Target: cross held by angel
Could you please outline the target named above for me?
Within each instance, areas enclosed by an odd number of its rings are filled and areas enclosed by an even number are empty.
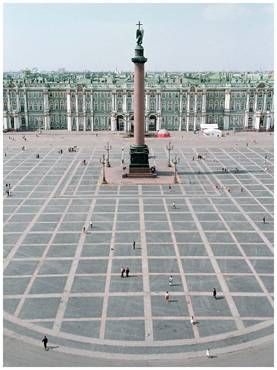
[[[141,47],[142,44],[144,32],[145,31],[141,28],[139,28],[143,25],[140,22],[140,20],[137,25],[138,27],[137,32],[136,30],[136,35],[137,45],[140,45]]]

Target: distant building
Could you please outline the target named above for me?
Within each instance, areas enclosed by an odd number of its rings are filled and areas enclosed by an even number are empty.
[[[129,132],[133,130],[133,73],[95,73],[87,72],[81,73],[67,72],[59,73],[55,72],[47,73],[25,70],[17,73],[4,73],[3,82],[3,95],[4,129],[26,130],[51,129],[66,129],[70,131],[88,131],[105,130]],[[211,72],[201,73],[148,73],[145,77],[145,131],[156,131],[161,129],[185,131],[198,130],[201,124],[217,124],[219,129],[230,130],[254,129],[259,130],[272,130],[274,125],[274,111],[273,100],[274,88],[273,73],[245,73],[225,72],[215,73]]]

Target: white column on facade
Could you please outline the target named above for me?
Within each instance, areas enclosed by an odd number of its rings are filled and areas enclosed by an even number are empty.
[[[159,113],[157,116],[157,125],[156,129],[158,132],[161,128],[161,116]]]
[[[3,117],[3,126],[4,130],[8,129],[9,128],[8,125],[8,116],[6,112],[4,112]]]
[[[116,91],[113,91],[112,94],[112,110],[113,112],[117,112],[117,100]]]
[[[86,122],[87,124],[86,119],[87,119],[86,116],[86,94],[84,90],[83,93],[83,110],[82,108],[83,112],[83,130],[86,131]]]
[[[228,130],[229,129],[230,113],[230,91],[231,90],[227,89],[225,91],[225,95],[224,112],[224,130]]]
[[[8,112],[11,113],[11,105],[10,94],[10,90],[7,90],[7,104]]]
[[[14,129],[17,130],[19,129],[19,118],[18,113],[15,113],[14,116]]]
[[[76,90],[75,102],[76,120],[76,131],[79,131],[79,114],[78,99],[78,93]]]
[[[131,122],[130,117],[131,116],[127,115],[127,132],[131,132]]]
[[[179,131],[183,130],[182,129],[182,116],[183,112],[182,97],[183,95],[182,91],[180,91],[179,96]]]
[[[111,131],[114,131],[112,132],[116,131],[116,114],[114,113],[112,113],[111,118]]]
[[[266,112],[266,103],[267,95],[267,91],[264,91],[264,95],[263,108],[263,112]]]
[[[161,94],[159,91],[158,96],[157,110],[160,112],[161,112]]]
[[[269,130],[270,129],[271,115],[269,112],[267,112],[266,117],[266,130]]]
[[[71,93],[69,89],[67,92],[67,129],[68,131],[72,131],[72,119],[71,102]]]
[[[93,91],[91,88],[90,99],[90,112],[91,116],[90,114],[91,124],[91,131],[94,131],[94,113],[93,98]]]
[[[259,127],[260,116],[257,112],[257,103],[258,95],[256,90],[254,100],[254,109],[253,122],[253,126],[256,130],[260,128]]]
[[[193,128],[194,132],[196,130],[197,114],[197,94],[195,91],[194,96],[194,113],[193,124]]]
[[[148,132],[149,130],[149,117],[147,116],[145,116],[145,132]]]
[[[190,111],[190,94],[191,93],[187,92],[187,97],[186,112],[186,131],[189,131],[189,127]]]
[[[257,109],[257,99],[258,95],[257,97],[257,91],[255,92],[254,105],[254,113],[256,113]]]
[[[123,107],[123,113],[126,113],[127,111],[127,92],[124,92],[123,97],[123,104],[122,109]]]
[[[249,91],[247,91],[246,102],[245,112],[244,119],[244,127],[247,128],[248,128],[249,111],[249,97],[250,99]]]
[[[127,115],[124,115],[123,119],[124,117],[124,132],[128,132],[128,124]]]
[[[49,105],[48,90],[44,90],[43,93],[43,100],[44,118],[44,128],[45,130],[49,130],[50,128],[50,124],[49,109]]]
[[[201,108],[202,113],[202,117],[201,121],[203,125],[204,124],[206,123],[206,91],[203,91],[202,96],[202,110]]]
[[[16,111],[19,112],[20,112],[20,104],[19,95],[19,91],[17,88],[16,93]]]
[[[149,92],[146,92],[146,100],[145,109],[147,113],[149,112],[150,104],[150,96]]]
[[[29,125],[28,118],[28,111],[27,96],[27,92],[25,88],[24,91],[24,106],[25,120],[26,128],[27,130]]]
[[[259,130],[260,126],[260,114],[261,116],[260,112],[256,112],[254,122],[254,126],[256,130]]]

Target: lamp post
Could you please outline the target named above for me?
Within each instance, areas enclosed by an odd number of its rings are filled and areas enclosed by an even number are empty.
[[[173,151],[173,146],[170,141],[167,147],[166,145],[166,149],[168,150],[168,167],[171,167],[170,153],[172,149]]]
[[[100,162],[102,165],[102,182],[103,184],[107,184],[107,182],[105,176],[105,169],[106,161],[104,153],[101,159],[100,157]]]
[[[112,148],[109,143],[108,141],[105,147],[106,152],[107,150],[107,159],[106,161],[107,167],[112,167],[110,166],[109,157],[109,153]]]
[[[178,158],[177,160],[177,155],[175,155],[175,157],[172,162],[174,165],[174,183],[176,184],[178,182],[177,179],[177,168],[176,166],[178,162],[179,164],[180,159]]]

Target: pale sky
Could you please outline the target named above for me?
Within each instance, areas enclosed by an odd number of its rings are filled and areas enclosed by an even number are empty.
[[[273,4],[267,4],[141,4],[44,4],[4,4],[4,71],[14,71],[26,68],[37,68],[41,70],[55,70],[59,68],[75,71],[89,70],[94,71],[130,71],[134,68],[131,61],[136,43],[135,37],[137,20],[143,22],[145,55],[148,59],[146,71],[183,71],[232,70],[249,71],[274,69],[273,54]]]

